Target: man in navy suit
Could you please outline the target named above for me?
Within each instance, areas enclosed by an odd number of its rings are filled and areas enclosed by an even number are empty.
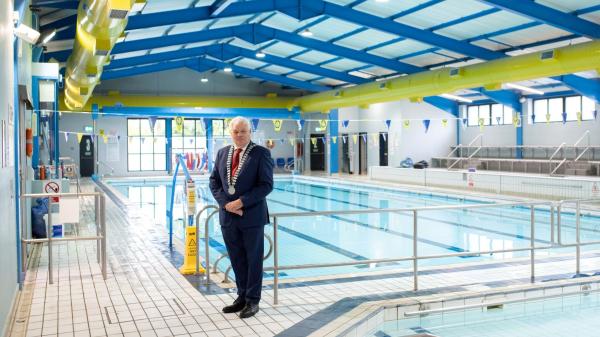
[[[237,299],[230,305],[223,308],[224,313],[240,312],[240,318],[250,318],[258,312],[261,294],[263,271],[264,237],[264,227],[269,221],[266,197],[273,189],[273,161],[268,149],[251,142],[251,132],[250,123],[246,118],[236,117],[230,123],[230,133],[234,145],[224,147],[219,150],[215,161],[215,165],[210,177],[210,189],[220,208],[219,217],[224,239],[235,276],[237,288]]]

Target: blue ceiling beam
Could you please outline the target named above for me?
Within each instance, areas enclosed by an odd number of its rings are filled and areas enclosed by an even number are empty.
[[[451,114],[456,117],[460,116],[459,115],[459,106],[457,102],[452,100],[437,96],[433,96],[429,97],[425,97],[423,100],[427,103],[439,109],[447,112]]]
[[[106,80],[115,79],[150,73],[153,73],[168,70],[183,68],[187,66],[187,60],[181,60],[179,61],[165,62],[151,65],[141,66],[124,69],[120,70],[104,71],[101,76],[102,80]],[[204,71],[205,71],[211,68],[205,67]]]
[[[511,108],[515,111],[522,112],[522,105],[519,101],[520,95],[512,91],[508,90],[487,90],[483,88],[477,88],[475,89],[471,89],[479,92],[484,95],[490,98],[494,101],[503,105],[507,106]]]
[[[74,27],[76,23],[77,18],[77,14],[73,14],[73,15],[68,16],[40,26],[40,30],[58,29],[66,27]]]
[[[237,1],[235,0],[217,0],[216,2],[211,5],[211,16],[217,16],[223,12],[231,5]]]
[[[273,118],[290,119],[300,119],[300,115],[298,110],[278,109],[273,109],[263,108],[259,109],[253,108],[216,108],[202,107],[202,109],[194,108],[138,107],[125,107],[117,105],[115,106],[103,106],[102,111],[106,117],[117,116],[142,116],[147,117],[151,116],[162,117],[211,118],[221,118],[229,116],[233,117],[242,115],[251,118],[265,118],[269,119]]]
[[[129,67],[138,66],[146,64],[163,62],[167,61],[197,57],[205,54],[208,47],[195,47],[197,48],[183,49],[175,51],[151,54],[141,56],[118,59],[114,60],[109,64],[104,67],[104,70],[112,70]]]
[[[223,68],[227,66],[231,67],[234,73],[261,79],[272,82],[296,88],[303,89],[315,92],[330,90],[331,88],[325,86],[315,85],[307,82],[273,74],[257,71],[255,69],[251,69],[235,65],[203,58],[199,58],[191,62],[187,60],[186,67],[187,67],[200,72],[204,71],[206,67],[213,68]],[[204,70],[198,70],[203,68]]]
[[[563,82],[565,85],[583,95],[596,101],[596,102],[600,102],[600,79],[589,79],[578,76],[572,75],[564,75],[560,76],[552,77],[552,79]]]
[[[76,30],[75,26],[74,26],[69,27],[69,28],[58,31],[57,32],[53,39],[54,41],[65,40],[69,40],[74,39],[76,34]]]
[[[66,9],[78,9],[79,3],[79,1],[67,0],[69,1],[41,1],[31,5],[33,6],[31,7],[41,8],[45,8]]]
[[[395,15],[388,17],[388,19],[390,19],[394,20],[403,16],[405,16],[414,13],[432,6],[444,1],[445,0],[430,0],[408,9],[401,12]]]
[[[551,26],[557,27],[563,30],[593,39],[600,39],[600,26],[592,22],[564,12],[548,7],[530,0],[526,1],[502,0],[479,0],[488,4],[519,15],[524,16],[536,21],[542,22]]]

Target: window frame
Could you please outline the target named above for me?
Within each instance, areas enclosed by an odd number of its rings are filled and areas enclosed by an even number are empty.
[[[484,126],[494,126],[513,125],[514,110],[510,107],[499,103],[484,103],[486,104],[467,105],[467,110],[465,111],[467,120],[467,127],[480,127],[479,122],[480,118],[484,118]],[[493,117],[494,106],[498,106],[502,107],[501,115],[502,117],[501,123],[498,124]],[[471,123],[472,119],[470,115],[476,107],[477,111],[477,118],[475,124]],[[487,117],[481,115],[481,110],[480,112],[482,106],[487,107],[488,111],[487,113]],[[508,120],[506,119],[507,113],[510,113],[510,119]]]
[[[143,134],[142,121],[149,123],[148,118],[127,118],[127,172],[154,172],[167,171],[167,164],[166,160],[167,152],[166,121],[165,119],[157,119],[157,123],[162,123],[165,129],[163,135],[156,135],[155,130],[151,130],[152,135],[150,136]],[[142,155],[152,155],[152,170],[142,169]],[[147,139],[149,138],[152,143],[152,153],[146,152],[142,152],[142,138]],[[130,155],[137,155],[139,158],[139,168],[134,170],[130,169]],[[163,137],[165,146],[164,147],[163,152],[157,152],[155,144],[155,139]],[[138,142],[139,146],[139,152],[130,152],[131,138],[136,138],[140,140]],[[164,155],[164,168],[160,169],[156,169],[156,159],[157,155]],[[137,131],[135,135],[130,135],[130,121],[135,121],[138,123],[137,127]]]
[[[563,118],[562,113],[565,112],[567,113],[567,117],[565,123],[573,122],[577,122],[577,112],[581,112],[581,121],[594,121],[593,113],[588,118],[585,114],[583,110],[584,104],[584,95],[567,95],[565,96],[561,96],[541,98],[533,99],[531,107],[531,111],[529,115],[529,120],[532,120],[531,116],[535,114],[536,117],[532,124],[544,123],[563,123]],[[550,100],[561,99],[562,110],[558,120],[552,118],[552,113],[551,116],[551,120],[548,122],[546,120],[546,116],[550,108]],[[567,100],[573,98],[579,98],[579,111],[574,111],[573,117],[567,110]],[[546,101],[546,110],[540,113],[540,111],[536,111],[536,103],[541,101]],[[595,102],[593,101],[595,107]]]

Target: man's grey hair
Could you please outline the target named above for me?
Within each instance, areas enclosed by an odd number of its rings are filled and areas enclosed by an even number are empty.
[[[232,130],[234,125],[241,123],[246,125],[251,132],[252,130],[251,124],[250,122],[247,118],[239,116],[237,116],[230,121],[229,125],[229,129]]]

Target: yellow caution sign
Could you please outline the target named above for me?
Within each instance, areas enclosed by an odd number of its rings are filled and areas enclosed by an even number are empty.
[[[190,275],[195,274],[196,270],[196,266],[197,244],[198,244],[196,232],[196,228],[192,226],[188,226],[186,229],[185,250],[184,255],[184,263],[180,269],[181,274],[186,275]],[[205,269],[201,266],[199,268],[199,272],[204,273]]]

